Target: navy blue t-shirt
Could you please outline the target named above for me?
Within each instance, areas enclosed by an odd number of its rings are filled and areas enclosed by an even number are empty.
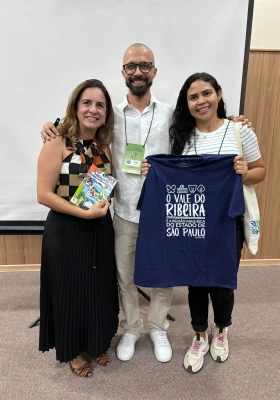
[[[147,178],[144,183],[137,209],[141,210],[136,250],[135,271],[135,285],[147,287],[200,286],[221,287],[236,289],[237,282],[236,222],[235,218],[245,212],[242,179],[233,169],[235,155],[203,155],[195,156],[155,155],[146,158],[151,165]]]

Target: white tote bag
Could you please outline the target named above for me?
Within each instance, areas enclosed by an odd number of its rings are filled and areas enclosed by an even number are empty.
[[[258,247],[258,243],[260,236],[260,216],[257,198],[254,187],[251,185],[243,185],[245,205],[245,212],[243,216],[243,220],[245,240],[247,246],[249,251],[254,255],[257,253]],[[240,127],[238,123],[234,123],[234,131],[239,150],[239,155],[243,155],[243,151],[240,136]]]

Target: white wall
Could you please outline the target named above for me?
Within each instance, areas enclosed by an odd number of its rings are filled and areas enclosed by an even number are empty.
[[[36,167],[38,155],[42,146],[40,131],[43,122],[63,117],[69,95],[78,83],[89,78],[100,78],[108,89],[115,104],[122,101],[127,91],[121,73],[121,63],[124,50],[133,42],[144,42],[154,49],[158,73],[153,86],[153,93],[159,99],[174,105],[183,83],[190,74],[203,71],[210,73],[216,77],[222,86],[229,114],[238,114],[241,90],[247,18],[248,0],[202,0],[198,2],[179,0],[168,2],[164,0],[143,0],[139,3],[128,0],[9,0],[1,3],[0,22],[1,52],[0,97],[1,140],[0,175],[0,221],[43,220],[48,210],[36,202]]]
[[[251,49],[280,49],[280,0],[254,0],[254,10],[252,31],[251,44]]]

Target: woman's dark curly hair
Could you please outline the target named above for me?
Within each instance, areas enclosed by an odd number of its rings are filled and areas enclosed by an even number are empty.
[[[203,72],[201,73],[196,73],[190,76],[185,82],[183,86],[180,91],[177,102],[176,107],[174,111],[173,117],[173,121],[169,131],[171,144],[171,153],[174,154],[181,155],[183,151],[186,144],[190,145],[191,137],[194,133],[194,129],[196,125],[196,120],[191,114],[188,107],[187,96],[187,92],[193,82],[200,80],[205,82],[209,82],[218,95],[222,90],[216,79],[208,73]],[[218,104],[217,115],[220,119],[226,118],[226,109],[225,104],[222,98],[221,98]]]

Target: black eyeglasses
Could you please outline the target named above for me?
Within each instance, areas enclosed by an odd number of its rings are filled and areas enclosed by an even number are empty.
[[[136,63],[130,63],[123,65],[123,68],[125,72],[129,75],[133,75],[136,71],[137,67],[139,67],[140,71],[144,74],[145,74],[149,73],[154,66],[152,62],[142,62],[138,64]]]

